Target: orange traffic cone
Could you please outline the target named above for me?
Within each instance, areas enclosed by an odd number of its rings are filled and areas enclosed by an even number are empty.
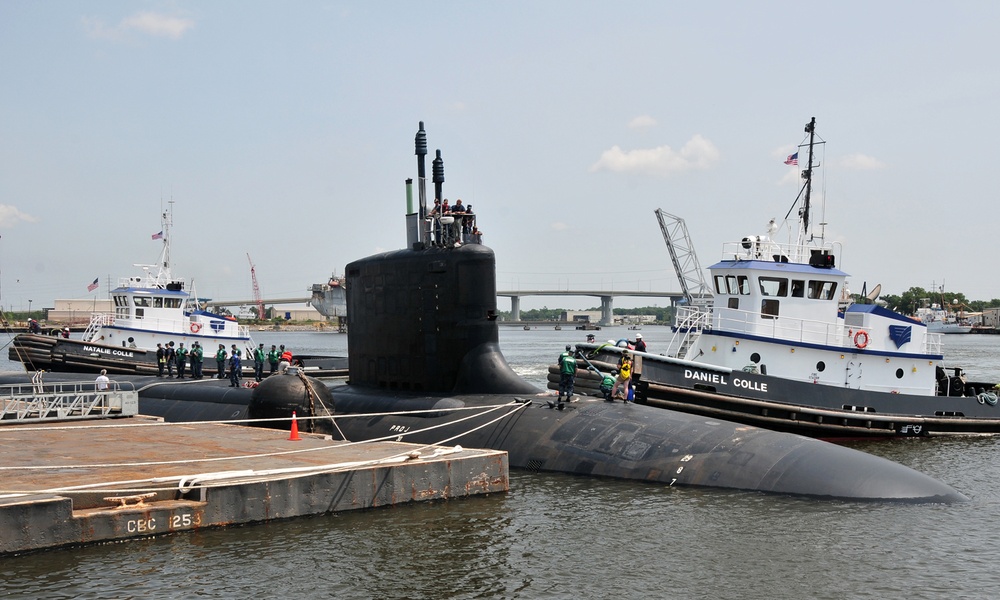
[[[291,424],[291,428],[290,437],[287,439],[290,441],[301,441],[301,438],[299,436],[295,410],[292,414]]]

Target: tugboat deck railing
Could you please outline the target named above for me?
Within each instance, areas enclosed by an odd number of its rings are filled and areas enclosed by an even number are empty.
[[[675,337],[676,343],[672,340],[668,352],[677,345],[678,357],[683,358],[683,353],[691,344],[695,336],[706,330],[737,333],[784,342],[821,345],[841,348],[854,347],[852,336],[863,330],[872,336],[871,327],[848,326],[842,322],[834,323],[784,316],[762,320],[760,313],[714,306],[706,310],[696,307],[680,307],[677,312]],[[928,333],[922,345],[921,353],[937,355],[941,353],[942,335]]]

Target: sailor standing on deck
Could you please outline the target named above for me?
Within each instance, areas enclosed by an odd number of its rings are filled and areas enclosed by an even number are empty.
[[[224,344],[220,344],[216,354],[217,372],[217,379],[224,379],[226,371],[225,367],[227,355]]]
[[[280,352],[277,350],[275,345],[271,345],[271,350],[267,354],[267,359],[270,366],[270,374],[273,374],[277,371],[280,357]]]
[[[176,354],[173,341],[167,343],[166,350],[166,361],[167,365],[168,377],[172,378],[174,375],[174,369],[176,365]]]
[[[265,357],[264,345],[261,342],[258,347],[254,352],[253,359],[254,357],[254,370],[255,380],[258,382],[262,381],[263,377],[263,368]]]
[[[158,371],[158,377],[163,377],[164,369],[166,365],[166,351],[163,347],[161,343],[157,343],[156,356]]]
[[[571,402],[573,397],[575,378],[577,368],[575,352],[573,353],[570,345],[566,345],[564,352],[560,354],[558,361],[560,368],[560,372],[559,395],[558,400],[560,409],[562,404],[564,393],[567,402]]]
[[[203,350],[198,341],[195,341],[190,352],[191,365],[192,371],[192,379],[202,379]]]
[[[189,352],[184,346],[184,342],[179,342],[179,347],[176,352],[177,358],[177,363],[178,379],[184,379],[185,370]]]
[[[623,349],[621,357],[618,362],[618,374],[611,392],[612,398],[616,397],[619,387],[624,385],[623,393],[621,397],[625,403],[628,403],[628,394],[631,381],[632,359],[628,349]]]
[[[241,365],[240,352],[234,344],[230,358],[230,387],[239,387],[239,378],[241,371]]]

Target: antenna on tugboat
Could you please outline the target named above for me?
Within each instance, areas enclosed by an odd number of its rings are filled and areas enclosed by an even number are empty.
[[[802,178],[805,179],[805,192],[802,209],[802,241],[809,241],[811,238],[809,231],[809,222],[811,206],[811,192],[813,161],[813,150],[815,134],[815,128],[816,118],[812,117],[810,122],[805,125],[805,132],[809,134],[807,167],[801,174]]]

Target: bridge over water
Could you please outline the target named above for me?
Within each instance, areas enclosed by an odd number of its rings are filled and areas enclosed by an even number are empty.
[[[684,298],[682,292],[626,291],[588,290],[540,290],[497,291],[496,296],[510,298],[511,304],[511,320],[520,322],[520,301],[523,296],[592,296],[600,299],[601,307],[601,318],[598,325],[609,326],[613,324],[613,299],[617,297],[645,297],[662,299],[667,297],[672,303]],[[268,305],[297,304],[310,302],[311,298],[304,297],[297,298],[286,298],[264,299],[264,303]],[[242,300],[218,301],[209,301],[209,306],[250,306],[255,305],[255,300]]]
[[[626,291],[590,290],[518,290],[514,291],[497,291],[497,297],[509,297],[511,301],[511,320],[520,322],[520,298],[526,296],[591,296],[600,298],[601,306],[601,318],[598,325],[610,327],[613,323],[613,298],[618,297],[638,297],[669,298],[672,303],[681,299],[685,296],[680,292]]]

